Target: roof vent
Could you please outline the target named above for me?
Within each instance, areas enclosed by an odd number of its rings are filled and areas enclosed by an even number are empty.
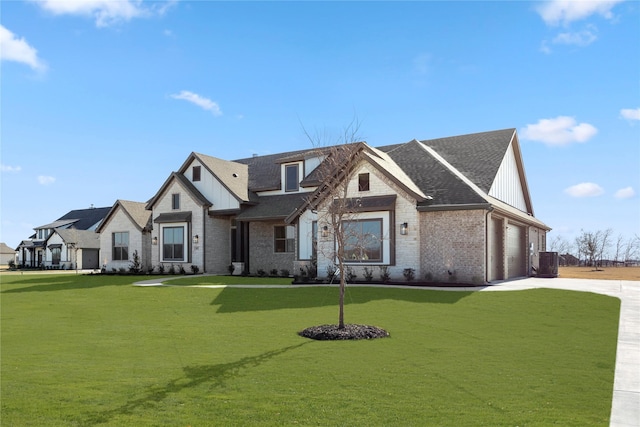
[[[237,173],[233,173],[232,175],[235,179],[236,177],[237,179],[238,175]]]

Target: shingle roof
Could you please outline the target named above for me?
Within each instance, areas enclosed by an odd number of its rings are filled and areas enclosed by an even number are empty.
[[[58,229],[54,231],[57,232],[67,245],[72,244],[77,245],[77,248],[84,249],[100,249],[100,234],[94,231],[73,229],[75,228],[71,228],[67,229]]]
[[[502,161],[516,131],[512,128],[508,129],[442,138],[420,141],[424,144],[432,148],[448,162],[486,193],[490,190]]]
[[[422,147],[422,143],[415,140],[407,143],[392,146],[380,147],[379,149],[386,152],[399,166],[425,195],[429,196],[433,199],[424,202],[423,204],[438,205],[475,204],[487,202],[482,197]]]
[[[101,232],[105,225],[109,222],[112,215],[114,215],[118,208],[122,209],[126,215],[130,218],[134,225],[140,230],[151,229],[151,211],[146,209],[146,203],[123,200],[117,200],[114,204],[105,218],[96,230],[97,232]]]
[[[259,197],[258,204],[251,206],[238,215],[236,219],[240,221],[283,219],[289,215],[305,202],[306,198],[312,193],[293,193],[289,194]]]
[[[146,205],[146,209],[151,210],[153,206],[158,199],[164,192],[172,181],[176,180],[189,192],[193,199],[197,202],[202,206],[212,206],[211,202],[182,174],[176,172],[172,172],[165,182],[158,191],[149,201]]]
[[[73,224],[73,227],[79,230],[87,230],[99,224],[106,216],[112,207],[102,207],[100,208],[92,208],[76,210],[72,210],[52,223],[37,227],[34,229],[56,228],[68,225]]]
[[[198,153],[193,153],[194,157],[198,158],[203,165],[241,202],[249,201],[249,175],[248,166],[243,163],[228,161]],[[180,172],[185,173],[182,169]]]

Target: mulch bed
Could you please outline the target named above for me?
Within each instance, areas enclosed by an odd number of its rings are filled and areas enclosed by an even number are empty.
[[[388,337],[389,333],[385,330],[375,326],[354,324],[345,324],[344,328],[340,328],[336,324],[332,325],[323,325],[310,327],[298,332],[300,336],[316,340],[350,340],[371,339]]]

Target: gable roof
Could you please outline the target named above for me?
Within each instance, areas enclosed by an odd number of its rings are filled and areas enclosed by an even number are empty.
[[[151,223],[151,211],[146,209],[146,203],[123,200],[118,199],[114,204],[107,215],[96,230],[97,232],[101,232],[111,219],[118,209],[122,209],[125,214],[136,227],[140,231],[150,230],[152,228]]]
[[[172,182],[177,181],[199,205],[208,207],[212,206],[211,202],[183,175],[176,172],[172,172],[165,182],[154,196],[147,202],[146,207],[147,210],[151,210],[153,206],[167,189]]]
[[[46,243],[53,235],[58,234],[67,245],[73,244],[80,249],[100,249],[100,236],[98,232],[87,230],[80,230],[73,228],[67,229],[57,229],[48,237]]]
[[[0,244],[0,254],[15,254],[16,251],[8,246],[6,243],[2,242]]]
[[[246,202],[250,200],[249,191],[249,173],[247,165],[237,162],[224,160],[203,154],[193,152],[186,160],[178,171],[180,174],[184,174],[191,163],[196,159],[240,202]]]
[[[74,228],[81,230],[87,230],[99,224],[107,215],[111,208],[111,207],[92,208],[94,207],[86,209],[72,210],[55,221],[35,228],[35,230],[42,229],[55,229],[73,224]]]

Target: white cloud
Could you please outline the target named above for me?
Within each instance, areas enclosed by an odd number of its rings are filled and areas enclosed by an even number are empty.
[[[537,11],[547,25],[566,25],[572,22],[582,20],[594,15],[600,15],[607,19],[612,19],[614,15],[612,11],[613,7],[625,0],[592,0],[588,1],[580,0],[552,0],[542,3],[537,9]]]
[[[563,116],[559,116],[551,119],[540,119],[537,124],[529,124],[521,130],[521,135],[523,139],[543,142],[548,145],[557,146],[565,145],[577,142],[581,143],[585,142],[591,138],[597,133],[597,129],[589,123],[577,123],[573,117]]]
[[[209,99],[192,92],[183,90],[178,94],[169,95],[174,99],[185,100],[194,104],[205,110],[211,111],[213,115],[218,116],[222,115],[219,105],[215,102]]]
[[[571,196],[579,198],[584,197],[590,197],[599,196],[604,194],[604,189],[597,184],[588,182],[584,182],[567,188],[563,191]]]
[[[176,0],[157,2],[150,7],[142,6],[142,0],[76,0],[72,1],[50,0],[31,0],[44,9],[56,15],[75,15],[91,17],[95,19],[96,26],[101,27],[105,27],[125,21],[129,21],[134,18],[151,16],[152,15],[162,15],[172,6],[176,4]]]
[[[0,59],[3,60],[13,61],[25,64],[38,71],[46,71],[46,65],[38,57],[37,50],[28,44],[24,38],[17,38],[12,32],[2,25],[0,25]]]
[[[12,173],[16,173],[21,171],[21,167],[19,166],[11,166],[3,164],[0,164],[0,171],[5,172]]]
[[[576,32],[566,32],[558,34],[553,40],[553,44],[562,44],[569,45],[586,46],[594,42],[598,38],[595,34],[595,30],[592,26],[591,28],[582,31]]]
[[[623,118],[629,120],[640,120],[640,108],[635,108],[637,109],[621,109],[620,113]]]
[[[615,198],[622,199],[626,199],[631,198],[635,196],[635,192],[633,188],[630,186],[617,190],[614,196]]]
[[[44,185],[49,185],[54,183],[55,182],[55,178],[51,176],[46,176],[42,175],[37,177],[39,184]]]

